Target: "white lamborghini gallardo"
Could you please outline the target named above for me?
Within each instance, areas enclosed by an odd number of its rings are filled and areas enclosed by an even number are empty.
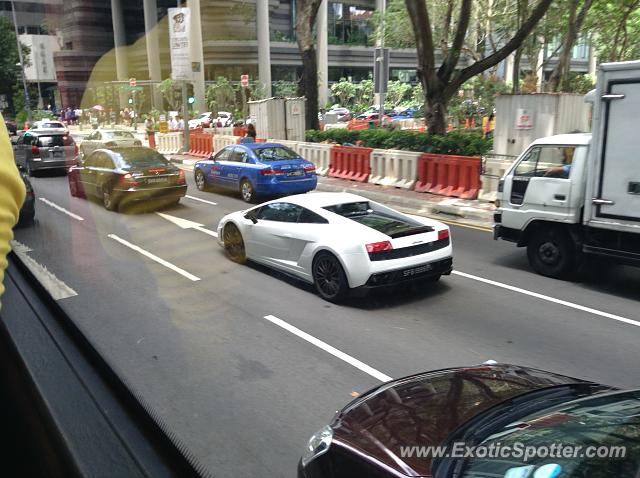
[[[248,259],[279,270],[314,284],[320,296],[329,301],[337,301],[343,298],[353,289],[363,290],[423,279],[434,281],[452,271],[452,247],[449,228],[445,224],[423,217],[407,215],[360,196],[347,193],[313,193],[290,196],[267,202],[247,210],[231,213],[222,218],[218,226],[218,241],[232,260],[241,263]]]

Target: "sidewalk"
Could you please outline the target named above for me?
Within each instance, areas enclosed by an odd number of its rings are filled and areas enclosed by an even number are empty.
[[[324,177],[319,176],[317,190],[331,192],[350,192],[384,204],[406,213],[427,216],[440,220],[461,223],[487,229],[491,227],[493,219],[494,205],[488,202],[445,197],[437,195],[366,183],[355,182],[336,178]],[[195,162],[200,159],[188,155],[176,154],[169,157],[171,161],[183,165],[184,169],[192,170]]]

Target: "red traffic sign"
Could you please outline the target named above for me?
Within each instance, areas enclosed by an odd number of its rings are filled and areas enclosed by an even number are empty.
[[[130,78],[129,81],[129,85],[132,87],[136,86],[137,81],[136,78]]]
[[[241,86],[245,88],[249,86],[249,75],[241,75]]]

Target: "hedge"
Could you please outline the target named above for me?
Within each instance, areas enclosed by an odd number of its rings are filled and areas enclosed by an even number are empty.
[[[306,131],[306,142],[323,142],[328,141],[340,144],[349,143],[354,144],[360,140],[365,147],[385,149],[397,149],[411,151],[468,156],[474,156],[486,154],[492,147],[492,140],[483,138],[482,133],[477,131],[464,132],[455,131],[442,135],[431,135],[419,132],[387,129],[348,130],[344,129],[333,129],[324,131],[310,130]]]

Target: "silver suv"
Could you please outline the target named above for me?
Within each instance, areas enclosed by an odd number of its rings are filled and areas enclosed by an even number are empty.
[[[78,148],[74,140],[69,134],[47,131],[41,131],[31,130],[24,133],[16,142],[13,147],[15,160],[18,166],[22,167],[30,177],[36,171],[55,169],[66,170],[77,163]]]

